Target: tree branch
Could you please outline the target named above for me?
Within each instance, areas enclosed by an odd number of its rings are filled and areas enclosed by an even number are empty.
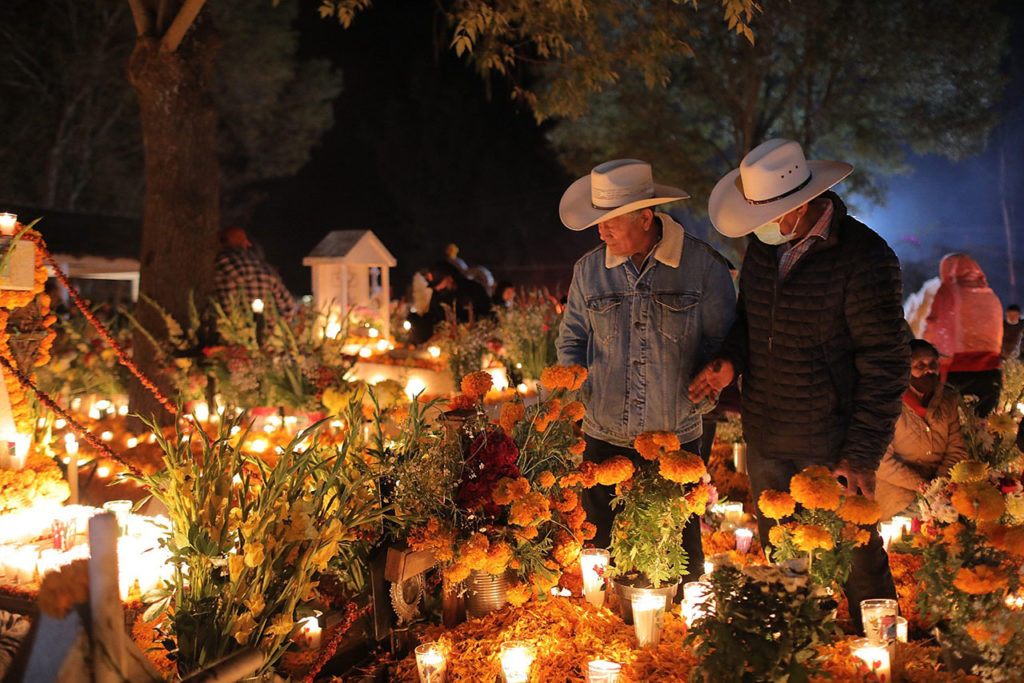
[[[175,52],[200,11],[205,4],[206,0],[185,0],[184,4],[174,19],[163,38],[161,48],[168,52]]]
[[[151,35],[153,27],[152,17],[150,13],[143,4],[142,0],[128,0],[131,10],[137,33],[139,37]]]

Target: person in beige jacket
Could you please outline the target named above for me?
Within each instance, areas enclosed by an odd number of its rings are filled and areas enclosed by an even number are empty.
[[[883,457],[876,475],[876,500],[881,508],[883,520],[900,513],[915,502],[917,492],[936,477],[948,475],[950,468],[967,456],[958,415],[958,401],[955,393],[944,388],[939,376],[939,353],[933,345],[923,340],[914,340],[910,343],[912,355],[910,385],[903,396],[902,411],[896,425],[894,437]]]

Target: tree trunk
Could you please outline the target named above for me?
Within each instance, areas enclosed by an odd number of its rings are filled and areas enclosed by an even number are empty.
[[[139,37],[128,64],[128,77],[137,94],[142,125],[146,179],[140,261],[140,292],[154,299],[184,327],[188,325],[187,306],[189,292],[194,290],[197,303],[205,302],[212,290],[213,266],[219,222],[219,168],[216,153],[216,114],[211,98],[216,42],[209,20],[199,17],[175,52],[164,50],[158,38]],[[137,333],[134,340],[134,358],[143,372],[173,399],[168,378],[159,372],[153,348]],[[154,415],[163,423],[170,417],[138,382],[133,380],[130,392],[131,410],[145,416]],[[141,303],[137,314],[141,324],[158,338],[166,336],[166,327],[152,307]]]

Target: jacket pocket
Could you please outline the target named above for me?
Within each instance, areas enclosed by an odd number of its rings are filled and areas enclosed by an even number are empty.
[[[660,293],[654,295],[654,315],[659,332],[671,342],[677,342],[687,334],[692,325],[693,318],[697,313],[698,295],[690,293]]]
[[[621,308],[622,296],[607,296],[593,298],[586,301],[587,312],[594,335],[598,342],[606,345],[618,335],[618,320]]]

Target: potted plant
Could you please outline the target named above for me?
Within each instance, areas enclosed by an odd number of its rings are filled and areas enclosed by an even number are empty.
[[[612,505],[616,512],[611,533],[610,550],[614,567],[612,571],[621,613],[627,624],[632,623],[631,599],[635,592],[655,590],[664,595],[668,606],[675,595],[680,578],[688,573],[688,558],[683,546],[683,530],[690,516],[703,514],[712,492],[704,462],[698,455],[680,450],[679,440],[673,432],[654,431],[641,434],[635,439],[634,447],[643,459],[638,466],[625,456],[615,456],[590,467],[592,482],[617,487]]]

